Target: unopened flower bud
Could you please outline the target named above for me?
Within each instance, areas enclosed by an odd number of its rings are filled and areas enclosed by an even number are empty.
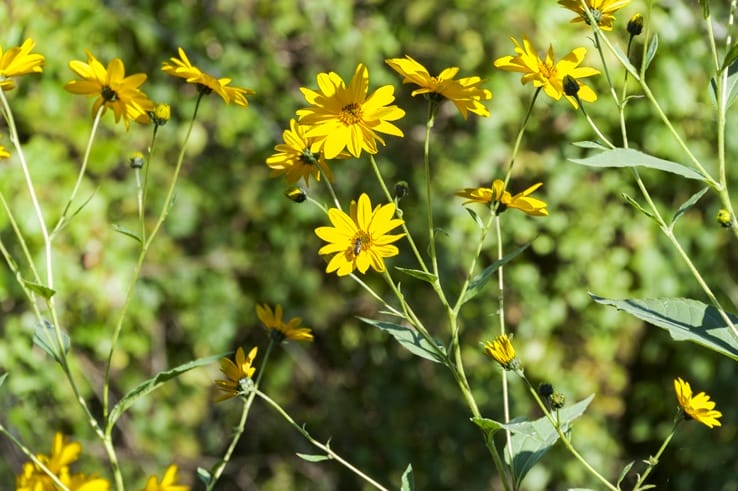
[[[716,216],[716,219],[720,225],[726,228],[731,227],[733,222],[731,214],[728,210],[724,209],[720,209]]]
[[[566,402],[566,396],[562,393],[557,391],[552,394],[551,399],[551,404],[554,409],[558,409],[563,408]]]
[[[567,96],[576,97],[580,89],[579,84],[575,78],[568,74],[563,77],[563,86],[564,92]]]
[[[545,398],[547,398],[553,395],[554,391],[553,387],[551,384],[547,383],[543,383],[539,385],[538,391],[539,395]]]
[[[632,36],[636,36],[642,33],[643,27],[643,16],[639,13],[635,13],[630,19],[627,24],[627,29],[628,33]]]
[[[154,123],[158,126],[162,126],[166,124],[170,118],[170,107],[168,104],[160,103],[155,106],[154,110],[150,112],[150,116]]]
[[[145,158],[142,152],[133,152],[129,158],[129,166],[134,169],[139,169],[143,167],[145,162]]]
[[[402,199],[407,195],[409,187],[407,181],[400,181],[395,184],[394,193],[394,198],[396,202]]]
[[[284,194],[288,198],[296,203],[300,203],[304,202],[307,198],[307,196],[302,188],[297,186],[294,186],[287,189]]]

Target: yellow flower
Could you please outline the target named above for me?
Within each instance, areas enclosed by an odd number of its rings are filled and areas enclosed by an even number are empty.
[[[282,319],[283,311],[281,305],[277,305],[273,311],[269,305],[256,305],[256,311],[258,317],[276,341],[279,342],[285,339],[299,341],[307,341],[312,342],[314,338],[310,329],[305,327],[300,327],[302,319],[298,317],[292,318],[286,324]]]
[[[580,86],[578,94],[578,99],[588,102],[593,102],[598,98],[591,88],[581,83],[579,79],[599,74],[600,72],[592,67],[579,67],[586,54],[586,48],[581,47],[573,50],[558,62],[554,62],[553,49],[550,45],[545,61],[539,58],[534,47],[528,38],[524,36],[522,47],[515,38],[511,38],[514,45],[517,56],[505,56],[493,61],[496,67],[503,70],[523,73],[521,84],[532,82],[535,87],[541,87],[549,97],[558,100],[563,96],[576,108],[578,107],[577,99],[565,94],[563,84],[564,76],[569,75],[575,79]]]
[[[118,58],[113,59],[106,68],[87,50],[87,63],[76,60],[70,62],[69,67],[82,80],[76,80],[66,83],[64,87],[67,91],[91,97],[97,97],[92,109],[93,117],[101,106],[112,109],[114,113],[116,124],[122,117],[127,129],[131,119],[143,124],[150,122],[148,112],[154,110],[154,104],[139,88],[147,78],[145,74],[139,73],[126,77],[124,63]]]
[[[191,487],[184,485],[176,484],[177,476],[177,465],[170,465],[166,470],[162,478],[161,482],[159,482],[157,476],[150,476],[145,486],[139,491],[189,491]]]
[[[35,53],[30,53],[36,43],[30,38],[25,40],[21,46],[12,47],[4,52],[0,46],[0,89],[7,91],[15,88],[15,82],[11,77],[19,76],[31,73],[38,73],[42,72],[45,59],[43,55]]]
[[[715,426],[722,426],[718,420],[723,414],[715,409],[716,402],[710,400],[709,396],[703,392],[701,392],[695,396],[692,395],[692,390],[689,384],[680,378],[674,379],[674,387],[679,404],[684,413],[685,419],[693,419],[711,428]]]
[[[615,18],[612,14],[629,4],[632,0],[587,0],[586,2],[592,14],[593,18],[602,30],[612,30]],[[587,16],[586,11],[582,5],[580,0],[559,0],[559,4],[568,9],[578,14],[571,22],[584,22],[589,24],[589,20]]]
[[[466,120],[469,112],[486,117],[490,116],[489,110],[479,101],[492,99],[491,91],[478,87],[483,80],[477,76],[462,78],[454,81],[455,75],[459,72],[459,67],[450,67],[445,69],[436,77],[431,76],[426,68],[407,54],[405,59],[401,58],[387,59],[386,63],[393,69],[404,77],[403,83],[413,83],[421,87],[412,92],[412,97],[421,94],[428,94],[432,97],[445,98],[452,101]]]
[[[394,100],[394,89],[391,85],[382,86],[367,97],[368,87],[368,71],[365,65],[359,64],[348,86],[336,72],[320,73],[317,77],[319,92],[304,87],[300,89],[308,103],[314,106],[298,110],[299,123],[310,127],[305,136],[318,138],[320,142],[320,149],[328,160],[335,158],[345,149],[355,157],[359,157],[362,150],[372,154],[378,153],[377,142],[385,145],[384,141],[377,133],[384,133],[400,137],[404,136],[402,131],[390,122],[402,118],[405,112],[395,105],[390,105]]]
[[[506,334],[502,334],[493,341],[487,341],[484,346],[484,351],[486,355],[494,360],[507,370],[514,370],[519,368],[519,361],[517,357],[516,352],[510,340]]]
[[[332,174],[320,149],[320,143],[316,138],[306,136],[308,127],[298,124],[293,118],[290,122],[290,129],[286,129],[283,133],[284,143],[274,146],[276,153],[266,159],[266,165],[272,169],[272,176],[284,175],[289,184],[295,184],[300,178],[304,179],[306,186],[309,186],[309,176],[311,175],[319,182],[322,171],[331,182],[333,179]]]
[[[110,484],[108,480],[92,475],[87,475],[80,473],[71,476],[68,480],[63,478],[60,480],[72,491],[109,491],[110,487]]]
[[[0,159],[6,159],[10,157],[10,154],[4,146],[0,145]]]
[[[203,72],[191,63],[183,49],[178,47],[179,59],[174,57],[170,58],[171,62],[163,62],[162,69],[166,74],[185,79],[187,83],[198,85],[202,94],[207,94],[214,92],[217,94],[228,104],[233,101],[237,106],[248,107],[247,95],[255,94],[255,90],[239,87],[229,86],[232,79],[228,78],[216,78],[209,74]]]
[[[255,371],[255,367],[252,367],[257,351],[257,347],[252,348],[247,358],[243,350],[240,346],[236,352],[235,362],[227,358],[221,358],[221,370],[226,376],[228,380],[215,380],[216,387],[226,393],[216,397],[215,402],[219,402],[231,398],[236,397],[243,392],[244,386],[248,385]]]
[[[516,208],[529,215],[534,216],[547,216],[548,212],[546,208],[547,204],[543,201],[529,196],[543,184],[540,182],[529,187],[524,191],[513,196],[509,192],[504,189],[504,182],[499,179],[495,179],[490,188],[481,187],[479,188],[465,188],[464,190],[456,192],[455,195],[467,199],[463,204],[478,203],[489,205],[499,203],[498,214],[504,211],[508,208]]]
[[[350,275],[356,268],[364,274],[370,266],[377,272],[385,271],[384,258],[399,255],[399,249],[391,244],[403,237],[405,233],[392,235],[387,234],[393,229],[403,224],[404,220],[393,218],[396,209],[394,203],[378,205],[372,210],[369,197],[364,193],[359,197],[358,204],[352,200],[350,215],[337,208],[331,208],[328,212],[332,227],[326,226],[315,228],[315,234],[328,243],[319,250],[319,254],[335,254],[326,267],[326,273],[337,271],[338,276]]]

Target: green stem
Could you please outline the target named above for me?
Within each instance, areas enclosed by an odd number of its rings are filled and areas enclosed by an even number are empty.
[[[139,212],[141,235],[141,240],[144,244],[147,240],[147,233],[145,223],[146,200],[147,200],[149,178],[151,163],[158,133],[159,125],[154,122],[151,144],[146,156],[143,186],[139,186]],[[136,176],[138,184],[139,174],[138,169],[137,168]]]
[[[633,491],[638,491],[642,489],[648,489],[642,487],[651,472],[658,463],[661,456],[672,439],[676,432],[678,426],[681,420],[676,419],[670,433],[662,444],[655,456],[649,458],[648,463],[648,467],[640,477],[634,486]]]
[[[324,452],[330,459],[335,460],[369,484],[375,488],[382,491],[388,491],[388,488],[383,486],[360,470],[343,458],[330,448],[329,444],[324,444],[318,441],[310,435],[308,431],[302,426],[298,425],[290,415],[277,403],[261,391],[256,390],[255,393],[278,413],[310,443]]]
[[[432,98],[428,98],[428,112],[425,131],[424,150],[424,171],[426,199],[426,207],[428,230],[430,253],[433,271],[433,274],[438,277],[439,273],[435,241],[435,234],[432,205],[431,173],[430,172],[430,143],[431,131],[434,125],[435,114],[437,109],[437,105]]]

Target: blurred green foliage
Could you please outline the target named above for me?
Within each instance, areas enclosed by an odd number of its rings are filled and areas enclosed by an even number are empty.
[[[144,90],[154,99],[172,104],[173,118],[161,131],[151,174],[151,203],[161,203],[195,99],[194,90],[163,74],[159,66],[182,46],[197,66],[257,91],[248,109],[225,106],[213,96],[202,105],[171,215],[146,262],[114,363],[115,398],[161,369],[242,346],[267,345],[254,311],[255,303],[284,304],[287,317],[300,316],[317,334],[314,345],[289,344],[274,353],[264,389],[314,434],[374,477],[396,486],[407,463],[413,463],[417,490],[498,489],[493,465],[449,375],[438,366],[409,355],[388,336],[357,321],[356,316],[376,317],[379,306],[352,282],[325,275],[313,228],[325,222],[319,211],[283,198],[284,182],[270,178],[264,162],[303,100],[298,87],[316,87],[316,74],[333,70],[348,79],[359,61],[369,66],[371,87],[391,83],[407,116],[400,123],[407,138],[390,140],[377,158],[388,181],[408,180],[411,194],[401,202],[409,225],[423,246],[422,142],[426,108],[382,61],[409,53],[435,73],[448,66],[461,66],[460,76],[481,74],[494,94],[490,118],[463,120],[450,103],[441,107],[432,142],[434,204],[443,279],[451,292],[457,290],[477,236],[475,225],[452,194],[458,188],[487,184],[501,175],[533,89],[520,85],[516,75],[494,70],[491,60],[513,52],[509,36],[529,35],[541,53],[552,42],[557,58],[580,46],[588,47],[588,65],[600,66],[585,28],[568,22],[572,14],[549,0],[522,0],[516,3],[467,1],[203,0],[134,2],[66,0],[57,2],[6,2],[0,6],[3,48],[33,37],[48,63],[42,76],[28,76],[9,94],[49,223],[56,220],[73,184],[91,126],[90,102],[61,90],[72,75],[66,64],[89,49],[103,62],[122,57],[128,72],[149,74]],[[685,425],[651,477],[660,489],[738,489],[735,363],[693,345],[671,343],[666,334],[589,300],[588,291],[610,297],[689,296],[702,299],[701,291],[655,227],[620,197],[637,194],[628,171],[595,171],[566,162],[584,152],[569,143],[595,138],[584,119],[565,102],[542,98],[537,104],[511,183],[514,191],[541,180],[551,215],[543,220],[510,213],[503,215],[506,250],[533,239],[532,247],[506,269],[506,310],[526,372],[532,380],[551,382],[573,402],[596,392],[592,407],[574,426],[574,441],[593,464],[612,477],[629,461],[647,459],[668,433],[676,404],[670,381],[680,375],[714,398],[725,415],[722,428],[710,431],[696,424]],[[115,126],[107,114],[93,148],[89,174],[80,196],[92,198],[56,244],[57,301],[90,402],[96,411],[111,331],[138,253],[134,242],[112,228],[136,225],[135,179],[126,162],[131,151],[145,150],[150,134],[148,128]],[[137,404],[120,422],[117,441],[128,481],[133,488],[174,460],[192,482],[196,466],[210,467],[223,452],[238,418],[239,404],[211,404],[217,366],[192,372]],[[50,359],[30,343],[34,325],[12,275],[3,267],[0,271],[0,369],[10,374],[0,392],[0,419],[32,448],[47,453],[54,431],[62,430],[85,443],[85,472],[104,472],[104,454],[80,415],[68,387]],[[705,34],[695,2],[658,1],[649,22],[660,38],[659,52],[648,73],[655,93],[700,158],[714,164],[715,139],[707,77],[710,65]],[[306,490],[357,489],[357,480],[333,463],[308,464],[294,454],[313,450],[266,406],[256,404],[221,489]],[[727,305],[738,301],[734,274],[738,260],[728,234],[714,223],[718,202],[709,194],[679,222],[678,236]],[[491,288],[467,306],[464,321],[467,371],[484,415],[501,415],[500,373],[476,346],[496,334],[497,293]],[[632,146],[661,157],[681,161],[680,151],[643,99],[630,104],[628,127]],[[558,490],[594,484],[562,448],[555,448],[527,478],[525,488]],[[18,168],[12,159],[0,164],[0,182],[40,258],[38,230]],[[336,188],[346,202],[363,191],[379,198],[366,158],[335,163]],[[700,187],[673,175],[642,172],[661,209],[673,211]],[[614,109],[603,80],[592,81],[601,99],[586,107],[605,133],[619,141]],[[9,442],[0,439],[0,487],[9,488],[25,459]],[[403,288],[429,322],[440,314],[428,286],[407,278]],[[512,381],[513,414],[538,417],[521,383]],[[646,6],[636,0],[619,14],[613,38],[625,45],[624,20]],[[312,182],[309,192],[320,201],[330,200],[322,186]],[[712,7],[719,26],[725,26],[727,11],[719,4]],[[11,237],[6,217],[0,214],[0,235]],[[391,263],[412,266],[412,257],[405,253]],[[495,259],[491,246],[483,254],[483,267]],[[730,155],[738,155],[738,139],[728,139]],[[370,274],[366,280],[381,291],[382,283]]]

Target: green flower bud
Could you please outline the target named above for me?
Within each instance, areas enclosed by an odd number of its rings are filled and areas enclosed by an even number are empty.
[[[642,33],[643,27],[643,16],[639,13],[635,13],[627,23],[627,29],[628,33],[632,36],[636,36]]]
[[[717,222],[723,227],[727,228],[731,227],[733,222],[731,214],[728,210],[724,209],[720,209],[716,216]]]
[[[551,404],[554,409],[558,409],[563,408],[566,402],[566,396],[562,393],[557,391],[552,394],[551,399]]]
[[[142,152],[133,152],[129,158],[129,166],[134,169],[139,169],[143,167],[145,162],[145,158]]]
[[[407,195],[409,187],[408,183],[405,181],[400,181],[395,184],[394,193],[394,198],[396,202],[401,200]]]

